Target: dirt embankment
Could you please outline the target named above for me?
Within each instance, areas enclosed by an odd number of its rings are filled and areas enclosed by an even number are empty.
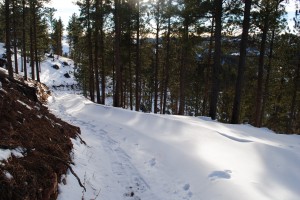
[[[0,69],[0,150],[18,150],[21,156],[15,156],[13,153],[8,160],[0,160],[0,199],[7,200],[12,199],[16,200],[21,199],[56,199],[58,194],[58,184],[61,180],[62,176],[67,170],[72,162],[70,154],[72,149],[72,143],[70,138],[75,138],[80,133],[80,129],[66,123],[52,115],[40,100],[45,100],[48,94],[43,91],[45,87],[36,83],[31,83],[40,87],[30,87],[20,80],[9,80],[5,74]]]

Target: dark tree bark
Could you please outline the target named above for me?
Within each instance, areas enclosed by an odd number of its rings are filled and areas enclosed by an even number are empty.
[[[17,47],[17,38],[16,21],[16,9],[15,0],[12,0],[13,14],[13,28],[12,26],[13,32],[13,40],[14,56],[15,72],[17,75],[19,72],[18,67],[18,63],[17,54],[18,56]]]
[[[204,117],[207,113],[207,103],[209,95],[209,90],[211,82],[210,81],[210,75],[212,70],[210,69],[212,68],[211,65],[212,52],[213,44],[213,39],[214,29],[215,19],[216,18],[212,17],[212,21],[210,33],[210,38],[208,54],[207,62],[207,66],[206,73],[204,77],[204,83],[205,85],[204,90],[204,94],[202,106],[202,114]]]
[[[24,74],[24,78],[26,81],[28,77],[27,76],[27,63],[26,46],[26,6],[25,8],[26,3],[25,0],[22,0],[22,10],[23,8],[22,19],[23,24],[22,27],[22,38],[23,42],[22,40],[23,56],[23,62]]]
[[[95,92],[94,74],[93,57],[93,48],[90,48],[93,46],[92,43],[92,35],[91,20],[90,5],[91,7],[90,0],[87,0],[87,40],[89,48],[88,52],[89,56],[89,90],[91,101],[95,102],[95,96],[94,92]]]
[[[164,75],[165,79],[164,82],[164,87],[163,108],[163,114],[167,113],[166,112],[166,106],[167,96],[169,81],[169,74],[170,56],[170,43],[171,25],[171,16],[169,13],[168,18],[167,34],[166,55],[165,66]],[[168,2],[168,6],[170,9],[172,1],[170,0],[169,0]]]
[[[37,16],[36,11],[36,5],[37,4],[33,3],[32,13],[33,17],[33,39],[34,45],[33,43],[34,47],[34,56],[36,72],[36,77],[38,82],[40,82],[39,69],[39,60],[38,56],[37,41],[37,31],[36,29],[37,25],[36,14]]]
[[[157,113],[158,111],[158,77],[159,59],[159,42],[160,24],[160,2],[159,0],[157,1],[156,20],[156,43],[155,50],[156,48],[155,55],[155,65],[154,82],[154,113]]]
[[[120,0],[115,0],[115,20],[115,46],[114,50],[115,54],[114,58],[115,64],[116,74],[114,98],[114,102],[113,103],[114,107],[121,107],[121,100],[120,102],[121,94],[122,80],[121,73],[120,54],[120,39],[121,35],[120,24]]]
[[[94,63],[95,79],[96,95],[97,103],[99,104],[101,103],[100,94],[100,87],[99,72],[98,59],[100,58],[98,57],[99,51],[99,39],[98,41],[99,35],[99,30],[101,17],[99,14],[100,11],[99,6],[100,3],[99,0],[97,0],[95,2],[95,7],[96,7],[95,11],[96,13],[95,26],[94,43],[95,44],[94,49]],[[103,0],[100,0],[101,1]]]
[[[179,107],[178,114],[180,115],[184,115],[185,107],[185,100],[186,96],[185,92],[186,88],[186,69],[188,65],[187,60],[188,43],[189,38],[188,34],[190,33],[188,31],[189,27],[189,23],[187,17],[184,21],[184,26],[183,41],[183,45],[181,61],[180,70],[180,80],[179,99]]]
[[[132,46],[131,48],[132,42],[132,37],[131,39],[132,31],[131,27],[132,25],[131,17],[132,13],[132,5],[130,1],[129,3],[129,14],[128,29],[128,33],[130,37],[129,42],[128,50],[129,70],[129,98],[130,110],[133,110],[133,80],[132,63],[132,55],[131,57],[132,50]]]
[[[240,52],[238,68],[238,75],[236,83],[235,94],[232,113],[231,123],[235,124],[239,123],[240,114],[241,100],[242,93],[243,87],[244,77],[246,61],[246,51],[248,39],[248,35],[250,24],[250,13],[252,0],[247,0],[249,1],[245,1],[243,28],[242,37],[240,45]]]
[[[140,110],[140,92],[141,88],[140,83],[140,70],[141,72],[140,65],[140,5],[139,0],[137,2],[137,28],[136,45],[136,66],[135,70],[136,76],[135,82],[136,86],[135,91],[136,107],[135,110],[138,111]]]
[[[270,46],[269,59],[267,68],[267,72],[266,77],[264,89],[265,87],[265,89],[262,101],[262,107],[260,119],[260,123],[259,121],[260,126],[261,126],[263,122],[265,110],[267,100],[268,102],[269,94],[269,83],[271,71],[272,66],[273,54],[273,50],[275,34],[275,30],[272,30],[272,33]]]
[[[31,76],[32,80],[35,80],[35,76],[34,61],[34,43],[33,28],[34,24],[33,22],[32,9],[33,5],[31,4],[33,4],[31,1],[30,6],[31,11],[30,28],[30,60],[31,72]]]
[[[5,18],[6,40],[6,46],[7,64],[6,64],[8,71],[9,75],[10,76],[8,77],[13,79],[13,70],[11,56],[11,48],[10,27],[10,0],[5,0]]]
[[[105,81],[106,73],[104,59],[104,33],[103,29],[104,19],[104,13],[103,15],[104,10],[103,6],[103,2],[104,1],[100,0],[100,7],[101,11],[100,18],[100,50],[101,68],[101,95],[102,99],[101,100],[101,104],[105,105],[105,101],[106,95],[105,91],[106,85],[106,79]]]
[[[215,8],[216,6],[215,15],[215,25],[216,23],[215,32],[215,44],[214,59],[214,63],[212,71],[212,84],[210,101],[210,105],[209,116],[214,120],[216,119],[217,107],[218,100],[219,86],[219,76],[221,65],[221,41],[222,21],[222,0],[215,0]]]
[[[269,29],[269,15],[268,13],[264,21],[264,24],[262,32],[262,37],[261,42],[259,59],[258,70],[257,90],[256,91],[256,102],[255,109],[254,122],[254,126],[259,127],[261,127],[260,120],[262,108],[263,91],[263,87],[264,69],[264,61],[267,38],[267,34]]]

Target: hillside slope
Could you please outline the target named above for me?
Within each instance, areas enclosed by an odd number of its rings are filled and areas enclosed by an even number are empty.
[[[68,124],[57,118],[52,114],[50,114],[47,108],[41,103],[47,99],[46,86],[35,82],[25,82],[20,79],[12,80],[8,78],[6,70],[0,69],[0,199],[6,200],[33,199],[56,199],[58,194],[58,184],[61,180],[62,175],[66,173],[69,167],[72,162],[70,153],[73,147],[70,138],[75,138],[80,131],[78,128]],[[28,84],[34,86],[29,88]]]

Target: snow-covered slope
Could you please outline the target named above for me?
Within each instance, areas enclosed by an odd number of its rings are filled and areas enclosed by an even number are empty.
[[[71,173],[66,176],[66,185],[60,184],[59,200],[80,199],[125,200],[181,200],[185,199],[196,200],[300,200],[300,137],[295,135],[278,135],[269,130],[255,128],[249,125],[229,125],[220,123],[204,118],[147,114],[105,106],[97,105],[79,96],[66,91],[54,91],[52,96],[49,100],[49,107],[52,112],[68,122],[81,128],[82,138],[88,145],[81,144],[79,140],[74,140],[74,169],[86,188],[86,192],[80,187],[76,179]],[[47,59],[42,65],[41,74],[42,82],[49,84],[56,82],[64,82],[65,78],[60,75],[65,72],[51,71],[52,60]]]
[[[51,59],[49,54],[45,54],[45,55],[41,62],[40,71],[40,76],[41,82],[45,83],[47,86],[52,87],[52,86],[62,88],[65,86],[71,86],[77,84],[77,83],[74,78],[74,61],[68,58],[67,58],[60,56],[54,55]],[[17,58],[17,60],[19,68],[18,67],[19,73],[20,75],[24,75],[24,73],[22,69],[24,64],[22,59],[20,55],[18,53]],[[31,77],[31,69],[30,65],[29,58],[27,58],[27,64],[26,62],[27,70],[27,75],[30,79]],[[0,42],[0,58],[2,58],[2,56],[5,52],[5,49],[3,48],[4,44]],[[14,56],[12,56],[12,61],[13,69],[15,65]],[[65,76],[69,76],[68,78]],[[55,66],[56,68],[53,67]]]
[[[189,199],[248,200],[258,199],[281,200],[297,200],[300,196],[300,137],[293,135],[277,135],[267,129],[259,129],[246,125],[228,125],[200,118],[146,114],[93,104],[82,97],[71,94],[60,93],[52,97],[49,106],[53,113],[74,124],[81,127],[83,139],[87,142],[87,146],[75,141],[74,159],[76,164],[75,170],[85,183],[87,191],[83,196],[87,199],[95,198],[99,192],[98,199],[113,200],[121,199],[170,200]],[[67,179],[67,185],[61,185],[60,199],[80,199],[82,195],[82,190],[76,182],[75,178],[70,175]]]

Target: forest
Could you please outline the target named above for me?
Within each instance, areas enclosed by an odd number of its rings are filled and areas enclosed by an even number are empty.
[[[105,104],[108,98],[113,99],[113,106],[139,111],[166,114],[198,116],[208,116],[212,119],[231,124],[248,123],[256,127],[267,127],[279,133],[300,134],[300,90],[299,86],[300,50],[299,28],[300,24],[300,2],[284,0],[246,0],[242,1],[230,0],[81,0],[75,1],[81,11],[79,15],[74,13],[70,18],[68,24],[64,25],[61,19],[54,18],[55,9],[45,6],[50,0],[6,0],[0,3],[0,40],[6,44],[7,53],[0,58],[0,66],[4,62],[12,79],[14,73],[19,73],[18,66],[26,66],[27,62],[34,73],[28,74],[26,67],[21,70],[25,80],[29,78],[39,81],[40,63],[47,52],[52,56],[67,56],[76,63],[76,77],[83,95],[98,104]],[[285,5],[294,5],[293,30],[288,26]],[[67,40],[70,52],[63,52],[63,39]],[[22,63],[17,63],[16,54],[22,54]]]

